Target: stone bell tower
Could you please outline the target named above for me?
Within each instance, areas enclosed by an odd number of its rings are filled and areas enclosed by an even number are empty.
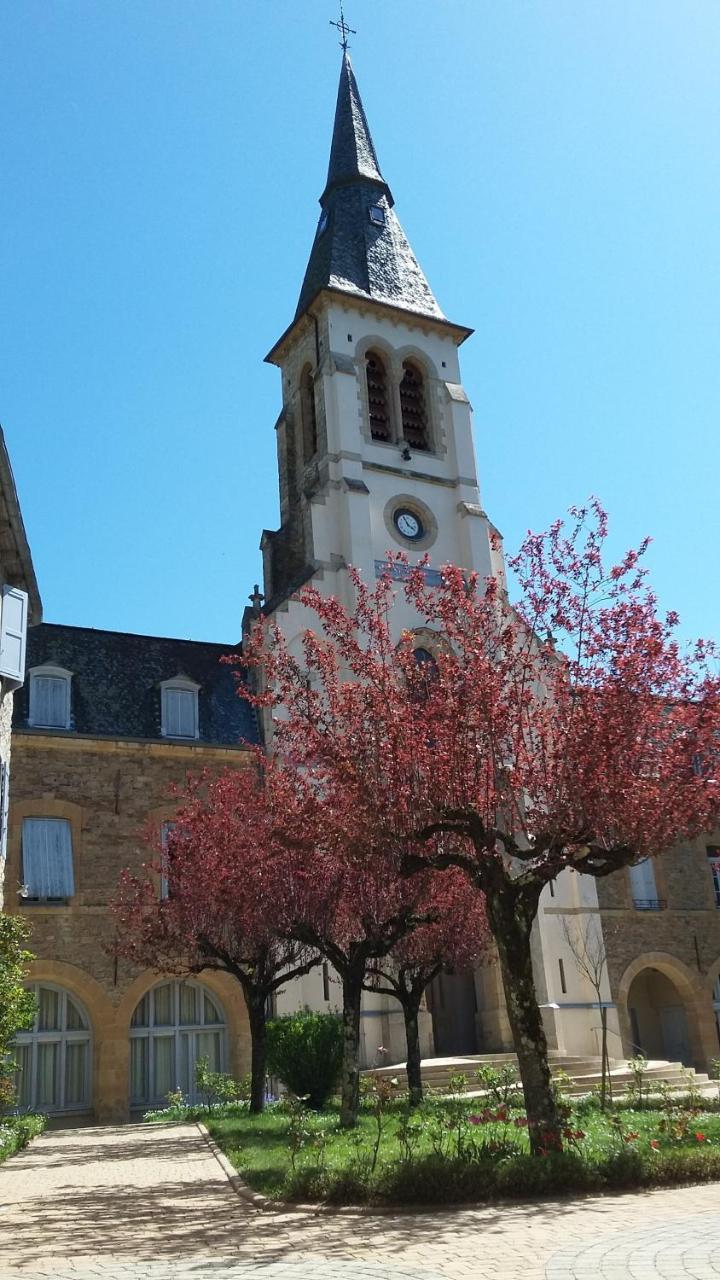
[[[369,582],[381,571],[388,549],[403,548],[411,558],[428,553],[434,565],[450,562],[487,574],[502,572],[501,554],[491,549],[490,526],[480,503],[468,399],[461,384],[458,349],[472,331],[446,320],[416,259],[397,216],[390,187],[382,175],[348,53],[344,49],[327,179],[320,201],[320,216],[294,319],[267,357],[282,373],[283,406],[277,425],[281,510],[281,529],[262,534],[266,607],[282,625],[289,641],[303,622],[299,608],[288,599],[300,584],[311,578],[324,590],[346,600],[348,563],[361,570]],[[412,626],[412,618],[401,616],[397,628]]]
[[[459,349],[472,331],[445,318],[396,215],[393,195],[380,167],[348,53],[344,47],[327,179],[320,201],[320,214],[295,316],[266,359],[282,371],[282,408],[277,424],[281,527],[263,534],[265,612],[272,615],[298,657],[302,632],[314,620],[292,596],[309,579],[321,590],[351,605],[347,565],[359,568],[368,584],[383,572],[389,550],[403,549],[412,561],[428,554],[430,582],[445,562],[504,580],[502,549],[480,501],[469,401],[461,382]],[[441,975],[430,992],[435,1054],[449,1054],[512,1048],[498,970],[491,966],[468,975]],[[551,1046],[596,1053],[590,1029],[592,992],[576,989],[565,1009],[556,900],[541,909],[534,939],[534,965]],[[368,996],[364,1006],[364,1060],[371,1065],[381,1043],[398,1062],[404,1054],[403,1020],[398,1006],[383,996]],[[278,1008],[327,1007],[340,989],[317,970],[286,990]],[[575,884],[557,888],[579,920],[597,910],[594,884],[582,888],[589,901],[575,906]],[[403,599],[397,599],[394,617],[397,633],[422,628],[422,622]],[[430,1052],[429,1015],[425,1015],[425,1052]]]

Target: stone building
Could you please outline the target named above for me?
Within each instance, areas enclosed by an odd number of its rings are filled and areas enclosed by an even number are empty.
[[[6,874],[6,903],[31,922],[31,948],[36,956],[30,975],[39,999],[34,1030],[19,1037],[20,1103],[55,1112],[92,1110],[98,1119],[118,1119],[163,1098],[175,1085],[190,1089],[196,1057],[207,1054],[216,1067],[244,1075],[249,1063],[247,1023],[240,988],[225,975],[209,973],[197,982],[168,982],[149,972],[135,973],[113,953],[115,923],[110,906],[123,868],[138,869],[151,855],[143,835],[166,830],[177,805],[172,790],[190,774],[252,765],[248,744],[258,740],[254,711],[237,695],[233,670],[219,660],[237,646],[199,643],[41,623],[29,634],[26,687],[16,702],[13,737],[14,773]]]
[[[10,777],[11,728],[14,694],[23,683],[25,670],[25,651],[27,627],[40,622],[42,613],[41,601],[10,462],[3,434],[0,428],[0,909],[3,905],[3,885],[2,868],[6,850]]]
[[[159,982],[153,973],[133,974],[113,954],[113,919],[109,906],[121,869],[143,861],[142,830],[173,822],[172,786],[190,770],[246,767],[260,728],[218,658],[236,645],[211,645],[43,624],[30,633],[27,686],[15,712],[13,799],[8,846],[6,900],[32,922],[39,1010],[34,1030],[20,1038],[23,1101],[55,1111],[93,1110],[98,1118],[118,1118],[161,1099],[175,1084],[189,1090],[194,1059],[201,1053],[237,1074],[247,1067],[247,1023],[238,988],[226,976],[210,975],[197,982]],[[350,604],[349,563],[370,581],[383,572],[389,548],[430,556],[429,582],[445,561],[504,579],[502,544],[481,503],[468,394],[462,386],[459,351],[472,330],[446,319],[409,245],[376,154],[350,60],[344,50],[327,179],[320,201],[320,215],[295,315],[267,358],[281,371],[282,407],[277,425],[281,528],[262,533],[265,606],[297,653],[303,628],[312,622],[292,594],[306,581]],[[577,960],[588,947],[600,956],[600,1002],[608,1008],[611,1055],[624,1057],[637,1050],[703,1067],[718,1053],[720,946],[720,835],[600,882],[566,871],[543,894],[533,940],[534,971],[550,1047],[569,1056],[599,1053],[599,994]],[[497,965],[473,973],[441,975],[431,987],[422,1028],[424,1052],[444,1055],[504,1051],[512,1047]],[[391,1062],[404,1058],[404,1028],[398,1005],[378,993],[364,1002],[362,1047],[365,1065],[376,1063],[381,1045]],[[336,1007],[340,991],[324,965],[277,994],[277,1009]],[[414,632],[419,650],[437,643],[403,600],[393,617],[396,630]]]

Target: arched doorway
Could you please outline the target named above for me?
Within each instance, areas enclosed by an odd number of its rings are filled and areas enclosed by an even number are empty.
[[[202,984],[191,981],[168,981],[151,988],[139,1001],[132,1016],[130,1028],[130,1107],[140,1108],[163,1103],[170,1091],[179,1088],[190,1101],[196,1101],[194,1076],[197,1059],[207,1057],[212,1071],[223,1071],[226,1065],[226,1044],[225,1015],[217,998]]]
[[[681,1062],[689,1066],[693,1066],[687,1011],[680,991],[670,977],[656,968],[649,967],[642,970],[634,977],[628,992],[627,1005],[634,1051],[639,1052],[650,1059],[663,1059]]]
[[[22,1110],[37,1110],[51,1114],[84,1111],[90,1108],[91,1090],[91,1035],[88,1015],[79,1001],[65,989],[54,985],[37,983],[31,986],[38,1005],[32,1029],[17,1035],[14,1045],[14,1055],[18,1065],[16,1080],[17,1103]]]
[[[478,1052],[477,1017],[478,1008],[474,973],[470,972],[442,972],[433,981],[427,990],[427,1004],[432,1016],[434,1049],[436,1056],[442,1057],[472,1054]]]

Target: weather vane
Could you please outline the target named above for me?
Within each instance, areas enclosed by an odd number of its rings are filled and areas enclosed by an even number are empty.
[[[356,30],[349,27],[344,18],[343,5],[341,0],[340,7],[340,17],[339,21],[334,22],[330,19],[330,25],[334,26],[341,35],[340,44],[345,53],[348,49],[348,34],[357,34]]]

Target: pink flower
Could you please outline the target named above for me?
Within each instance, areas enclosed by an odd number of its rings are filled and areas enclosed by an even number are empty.
[[[703,1133],[698,1131],[695,1135],[697,1141],[700,1142],[706,1141],[706,1135]]]
[[[653,1150],[658,1150],[659,1148],[659,1141],[655,1139],[654,1139],[650,1141],[650,1145]]]

